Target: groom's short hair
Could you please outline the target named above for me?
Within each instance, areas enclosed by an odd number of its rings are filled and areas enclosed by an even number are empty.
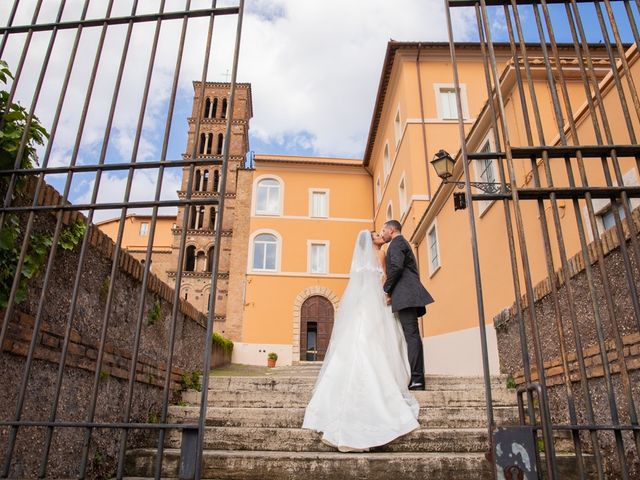
[[[384,225],[388,226],[399,232],[401,232],[401,229],[402,227],[399,221],[395,220],[390,220],[386,222],[385,223]]]

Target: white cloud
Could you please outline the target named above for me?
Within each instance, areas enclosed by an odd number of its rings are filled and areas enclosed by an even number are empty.
[[[443,1],[437,0],[303,0],[247,0],[238,81],[252,83],[254,114],[250,131],[256,143],[271,145],[285,153],[312,152],[317,155],[360,157],[364,149],[387,42],[391,39],[409,41],[446,41],[446,32]],[[134,26],[106,153],[106,161],[130,161],[154,32],[155,22]],[[161,151],[168,102],[182,21],[163,22],[137,158],[138,162],[158,159]],[[100,157],[127,26],[119,25],[108,29],[78,153],[77,163],[96,163]],[[88,28],[83,31],[50,160],[50,166],[67,165],[71,159],[101,28]],[[208,18],[190,19],[180,78],[179,91],[169,147],[169,158],[177,158],[186,148],[186,116],[190,115],[193,92],[192,81],[201,78]],[[76,32],[72,29],[59,31],[36,112],[47,128],[51,127]],[[216,17],[208,79],[220,82],[231,68],[236,16]],[[49,31],[34,34],[16,97],[24,106],[30,104],[51,35]],[[11,35],[3,56],[15,72],[26,35]],[[457,10],[454,20],[458,40],[468,39],[468,25],[474,25],[469,9]],[[36,0],[22,0],[14,25],[29,23]],[[68,0],[62,20],[78,19],[85,0]],[[54,21],[59,2],[45,1],[38,22]],[[107,2],[91,2],[88,17],[98,18],[104,15]],[[132,1],[114,1],[114,15],[129,15]],[[140,13],[157,11],[160,0],[146,0],[138,4]],[[184,8],[183,0],[166,0],[166,11]],[[211,0],[193,0],[192,9],[210,7]],[[117,184],[117,176],[110,174],[104,180]],[[7,11],[0,13],[0,24],[6,24]],[[218,2],[218,7],[238,3],[226,0]]]

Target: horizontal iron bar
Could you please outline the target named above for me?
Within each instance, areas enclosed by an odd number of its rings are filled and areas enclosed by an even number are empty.
[[[0,212],[10,212],[67,211],[86,210],[91,209],[100,210],[119,209],[126,208],[130,209],[139,208],[148,208],[156,206],[161,207],[219,205],[219,200],[214,198],[204,199],[197,199],[193,198],[188,200],[172,200],[125,202],[99,203],[76,204],[54,205],[24,206],[16,206],[0,208]]]
[[[0,421],[0,426],[35,427],[51,427],[74,428],[104,428],[108,429],[112,428],[125,429],[198,429],[198,424],[169,424],[147,423],[132,423],[116,422],[112,423],[100,422],[77,422],[63,421],[59,422],[37,421]]]
[[[239,7],[223,7],[225,8],[202,9],[187,11],[182,11],[114,17],[92,19],[53,23],[48,23],[28,25],[21,25],[6,27],[0,27],[0,34],[5,34],[24,33],[30,31],[49,31],[55,28],[60,30],[65,29],[72,29],[80,27],[93,27],[105,25],[117,25],[126,24],[130,22],[137,23],[148,22],[160,20],[172,20],[186,18],[206,17],[212,15],[233,15],[239,12]]]
[[[546,152],[549,158],[563,158],[568,157],[575,158],[579,151],[584,158],[596,158],[607,157],[611,155],[612,150],[615,150],[618,157],[631,157],[640,156],[640,145],[582,145],[580,146],[551,146],[529,147],[513,147],[511,151],[513,159],[522,159],[541,158],[543,153]],[[467,155],[470,160],[505,158],[506,152],[474,152]]]
[[[517,190],[518,194],[520,200],[529,200],[548,199],[554,193],[558,199],[584,199],[588,193],[593,198],[607,198],[609,199],[618,197],[625,191],[628,197],[635,198],[640,198],[640,186],[625,186],[623,187],[579,187],[571,188],[567,187],[541,188],[526,188]],[[511,194],[500,193],[494,194],[476,194],[472,195],[472,200],[509,200],[512,198]]]
[[[577,430],[587,430],[592,431],[596,430],[605,431],[611,430],[612,431],[640,431],[640,425],[621,425],[599,424],[583,424],[579,425],[561,424],[551,426],[553,430],[566,430],[570,431]],[[533,430],[542,430],[542,425],[518,425],[518,427],[527,427]]]
[[[143,162],[133,162],[94,164],[77,165],[65,167],[42,167],[23,169],[0,170],[0,176],[9,176],[13,174],[24,175],[30,175],[42,173],[49,174],[63,174],[73,172],[82,172],[105,171],[127,170],[131,168],[136,169],[148,169],[157,168],[161,166],[168,168],[184,167],[193,165],[210,166],[221,166],[222,160],[205,159],[199,158],[200,159],[155,161]]]
[[[449,0],[449,7],[471,7],[476,5],[480,5],[480,0]],[[486,0],[485,2],[487,6],[492,6],[511,5],[511,0]],[[525,4],[533,4],[538,2],[540,0],[518,0],[518,5]],[[547,0],[546,3],[549,4],[559,4],[566,3],[566,0]],[[576,0],[577,3],[593,3],[593,0]]]

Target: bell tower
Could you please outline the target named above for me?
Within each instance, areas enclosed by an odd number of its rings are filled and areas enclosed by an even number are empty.
[[[178,208],[176,223],[172,231],[172,269],[168,272],[169,280],[175,285],[183,220],[187,215],[187,228],[184,260],[180,296],[207,315],[211,288],[211,273],[215,249],[220,248],[220,254],[215,309],[214,331],[222,333],[233,340],[239,340],[242,327],[242,301],[246,268],[249,215],[252,171],[246,164],[246,157],[249,150],[248,129],[252,115],[251,86],[246,83],[236,84],[234,111],[229,110],[230,83],[206,82],[203,95],[200,99],[202,82],[193,82],[194,96],[192,114],[188,121],[189,125],[187,147],[183,159],[189,159],[195,144],[197,163],[192,176],[191,199],[212,199],[211,204]],[[226,189],[220,245],[215,245],[215,226],[219,208],[215,201],[220,199],[224,137],[229,116],[232,120],[226,185]],[[181,188],[177,193],[180,199],[186,198],[190,167],[184,167]],[[200,133],[196,136],[195,129],[200,115]],[[232,249],[235,257],[231,260]]]

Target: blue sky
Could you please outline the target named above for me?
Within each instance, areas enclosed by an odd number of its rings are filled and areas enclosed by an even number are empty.
[[[386,47],[389,38],[402,41],[447,41],[442,1],[438,0],[349,0],[247,0],[238,81],[252,83],[254,117],[251,122],[251,148],[254,152],[362,158]],[[129,162],[131,154],[154,29],[152,24],[139,24],[133,30],[105,162]],[[181,22],[167,22],[162,27],[137,161],[157,160],[160,154]],[[96,163],[99,158],[126,29],[125,25],[110,28],[75,163]],[[88,28],[82,35],[78,56],[48,165],[68,165],[73,153],[78,123],[86,97],[88,79],[100,30]],[[200,18],[189,23],[186,52],[182,66],[167,158],[177,160],[186,149],[187,117],[191,115],[192,81],[201,77],[207,21]],[[75,31],[64,31],[58,34],[36,112],[48,129],[52,123]],[[222,82],[230,69],[236,17],[216,18],[213,47],[207,79]],[[16,97],[24,105],[29,107],[50,36],[50,31],[34,35]],[[477,39],[474,9],[454,9],[455,40],[470,41]],[[102,202],[122,200],[126,172],[104,174],[97,197]],[[151,199],[155,190],[156,172],[146,169],[135,174],[132,200]],[[88,175],[74,175],[69,198],[75,202],[87,202],[91,196],[95,178]],[[590,42],[601,43],[602,36],[593,5],[579,4]],[[563,6],[550,5],[557,41],[572,41]],[[508,39],[502,8],[490,7],[491,28],[494,42]],[[15,71],[25,36],[15,34],[8,43],[4,58]],[[169,169],[164,178],[162,198],[174,198],[182,175],[180,169]],[[520,13],[527,41],[538,41],[532,6],[522,6]],[[633,41],[622,2],[615,2],[614,9],[625,41]],[[35,0],[22,0],[15,24],[29,23]],[[68,0],[63,19],[77,18],[84,0]],[[44,22],[55,18],[58,2],[47,1],[37,21]],[[116,1],[114,15],[130,14],[131,0]],[[103,16],[106,2],[93,2],[88,17]],[[140,2],[139,12],[157,10],[158,0]],[[167,10],[183,8],[182,0],[167,0]],[[194,9],[210,6],[210,0],[193,0]],[[64,189],[64,178],[48,178],[60,190]],[[5,24],[8,12],[0,10],[0,24]],[[101,212],[96,218],[112,216],[114,212]],[[230,0],[217,2],[221,6],[236,3]]]

